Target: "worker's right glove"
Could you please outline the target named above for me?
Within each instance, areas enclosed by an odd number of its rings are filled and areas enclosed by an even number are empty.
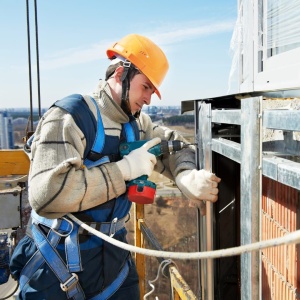
[[[215,175],[205,170],[198,170],[194,169],[192,170],[186,170],[180,173],[176,176],[175,181],[178,187],[187,198],[194,201],[206,200],[214,202],[217,200],[218,190],[217,185],[222,180]]]
[[[122,174],[125,181],[129,181],[137,178],[143,175],[147,175],[149,177],[151,174],[157,161],[155,155],[148,152],[149,149],[161,142],[161,138],[155,138],[143,144],[140,148],[134,150],[127,155],[124,156],[121,160],[116,163],[120,170]]]

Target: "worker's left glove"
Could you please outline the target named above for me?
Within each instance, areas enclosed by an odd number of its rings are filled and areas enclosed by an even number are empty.
[[[175,180],[178,187],[187,198],[193,201],[207,200],[213,202],[217,201],[218,197],[218,183],[222,180],[215,175],[205,170],[198,170],[194,169],[192,170],[186,170],[178,174]]]

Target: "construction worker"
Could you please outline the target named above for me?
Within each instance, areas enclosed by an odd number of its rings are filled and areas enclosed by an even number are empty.
[[[31,148],[31,165],[29,177],[29,200],[32,207],[32,220],[26,235],[17,246],[12,257],[10,267],[13,277],[19,281],[20,287],[19,299],[94,299],[140,299],[137,272],[129,251],[114,246],[87,232],[67,218],[66,213],[72,213],[82,221],[120,241],[126,242],[126,232],[125,225],[132,202],[127,199],[126,182],[145,174],[149,176],[154,170],[174,180],[184,195],[196,203],[205,200],[213,202],[217,200],[219,177],[203,170],[196,170],[194,147],[188,147],[172,155],[165,155],[159,159],[147,151],[162,140],[185,140],[177,132],[152,123],[150,117],[141,111],[144,105],[150,105],[152,93],[156,93],[160,99],[159,88],[168,70],[168,62],[162,50],[148,38],[137,34],[129,34],[111,46],[107,51],[110,64],[106,72],[106,79],[100,81],[92,97],[84,95],[85,102],[98,123],[102,120],[103,130],[97,133],[104,142],[96,163],[86,166],[84,157],[87,146],[90,142],[72,115],[59,105],[48,110],[38,124]],[[128,140],[130,135],[137,140],[149,140],[146,144],[121,158],[119,154],[119,143]],[[71,104],[82,95],[72,95],[67,98],[67,104]],[[89,151],[89,161],[93,161],[94,151]]]

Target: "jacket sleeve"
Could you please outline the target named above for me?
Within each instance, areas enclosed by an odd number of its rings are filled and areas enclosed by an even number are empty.
[[[195,155],[195,147],[191,145],[187,148],[185,148],[175,153],[169,154],[165,154],[157,158],[157,163],[154,170],[159,173],[162,174],[170,179],[175,180],[175,177],[182,171],[196,168]],[[156,137],[169,141],[172,140],[179,140],[184,142],[188,144],[189,142],[181,135],[175,130],[173,130],[167,127],[152,123],[151,118],[147,115],[142,112],[139,119],[139,123],[141,134],[141,139],[150,139]]]
[[[126,191],[125,183],[119,169],[115,163],[109,163],[89,169],[85,168],[83,164],[83,157],[86,141],[83,134],[74,121],[71,115],[58,108],[53,108],[46,113],[39,123],[32,146],[31,160],[31,164],[29,176],[29,200],[32,207],[37,213],[48,218],[55,218],[60,217],[70,212],[76,212],[88,209],[110,200],[122,194]]]

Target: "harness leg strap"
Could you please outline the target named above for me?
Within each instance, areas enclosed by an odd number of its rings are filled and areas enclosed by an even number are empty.
[[[129,266],[131,263],[132,262],[128,259],[124,265],[121,271],[116,279],[107,287],[99,294],[89,299],[90,300],[105,300],[112,296],[120,287],[123,283],[127,277],[129,272]]]
[[[19,283],[20,287],[20,290],[23,290],[24,287],[29,281],[35,272],[40,268],[41,268],[45,261],[40,251],[38,250],[37,250],[26,264],[23,269],[20,275]],[[50,229],[48,236],[48,238],[50,242],[53,247],[56,247],[60,240],[60,236],[55,233],[51,230]]]
[[[81,287],[78,281],[78,276],[74,273],[70,273],[67,268],[64,262],[58,253],[52,246],[36,224],[33,224],[32,233],[36,244],[39,250],[43,256],[47,264],[51,269],[58,279],[60,281],[62,290],[66,292],[68,299],[72,298],[76,300],[80,300],[85,299],[85,297]]]
[[[72,231],[66,239],[65,241],[65,245],[66,259],[69,271],[72,272],[78,272],[83,270],[81,262],[80,245],[79,246],[78,232],[79,226],[76,224],[74,224],[74,227]]]

